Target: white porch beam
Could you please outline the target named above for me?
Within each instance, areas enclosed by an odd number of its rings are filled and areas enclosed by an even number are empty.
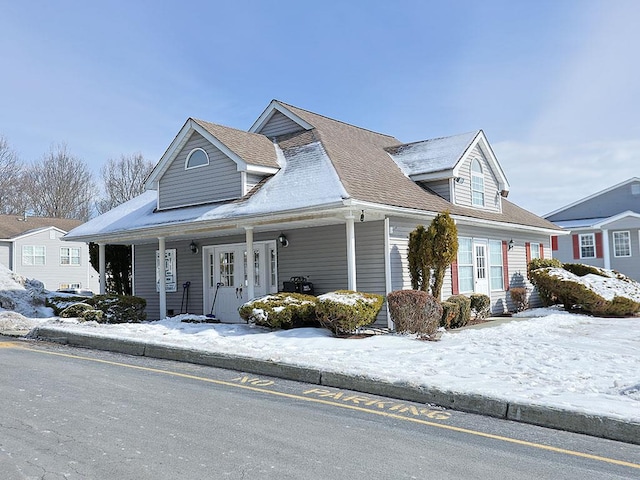
[[[254,260],[253,231],[253,227],[247,225],[245,228],[246,239],[247,259],[247,299],[250,300],[255,297],[255,269]]]
[[[164,319],[167,315],[166,288],[165,263],[166,247],[165,237],[158,237],[159,261],[159,271],[157,272],[159,283],[159,299],[160,319]]]
[[[348,280],[348,290],[357,291],[356,278],[356,251],[354,219],[353,213],[350,212],[346,217],[346,236]]]
[[[608,229],[602,229],[603,246],[604,266],[605,269],[611,269],[611,257],[609,237],[609,233]]]
[[[105,251],[107,246],[103,243],[98,243],[99,253],[99,293],[102,295],[106,294],[106,255]]]

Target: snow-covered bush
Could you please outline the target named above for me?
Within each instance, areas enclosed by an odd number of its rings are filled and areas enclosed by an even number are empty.
[[[482,320],[489,316],[491,302],[490,297],[484,294],[471,294],[470,297],[471,305],[471,309],[474,315],[474,318],[478,320]]]
[[[103,323],[104,319],[104,314],[101,310],[89,309],[90,310],[87,310],[82,314],[82,318],[86,321],[94,321],[98,323]]]
[[[447,299],[447,302],[455,303],[459,305],[459,309],[455,317],[452,318],[450,322],[450,328],[459,328],[464,326],[468,324],[470,320],[471,314],[471,302],[470,298],[463,295],[453,295]]]
[[[239,315],[248,323],[253,323],[260,326],[265,326],[271,328],[280,328],[285,329],[292,328],[296,326],[305,326],[311,323],[315,317],[316,297],[297,293],[282,292],[275,294],[269,295],[252,300],[246,303],[239,308]]]
[[[531,272],[531,282],[539,289],[543,289],[548,292],[562,304],[566,310],[577,310],[599,316],[627,316],[632,315],[640,311],[640,284],[620,273],[610,270],[576,264],[565,264],[563,268],[541,268]]]
[[[61,313],[68,307],[78,303],[83,303],[87,301],[87,297],[81,296],[77,296],[69,294],[59,295],[55,294],[51,294],[46,297],[46,306],[52,308],[55,316],[61,316]]]
[[[327,328],[337,335],[352,333],[359,327],[365,326],[374,322],[378,313],[383,305],[384,299],[382,295],[344,290],[334,291],[317,297],[316,312],[317,317],[320,323],[323,327]]]
[[[96,296],[83,300],[98,310],[103,311],[105,323],[140,323],[146,319],[146,315],[145,311],[146,305],[146,300],[140,297],[123,295],[96,295]]]
[[[562,262],[554,258],[537,258],[530,261],[527,266],[527,278],[533,283],[531,272],[538,269],[550,267],[559,268],[563,266]],[[558,303],[557,298],[555,298],[551,292],[546,291],[544,287],[540,285],[536,288],[541,301],[544,306],[549,306]]]
[[[414,290],[401,290],[392,292],[387,295],[387,300],[390,314],[395,326],[395,330],[400,333],[415,333],[429,336],[435,334],[439,326],[443,310],[441,304],[436,298],[424,291]]]
[[[78,302],[70,305],[60,312],[59,316],[63,318],[82,318],[85,312],[93,309],[94,307],[86,303],[82,302]]]

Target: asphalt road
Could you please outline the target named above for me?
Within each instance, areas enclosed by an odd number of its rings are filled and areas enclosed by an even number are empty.
[[[54,345],[0,339],[0,478],[4,480],[23,479],[297,479],[591,479],[640,478],[640,446],[562,432],[369,395],[201,366]]]

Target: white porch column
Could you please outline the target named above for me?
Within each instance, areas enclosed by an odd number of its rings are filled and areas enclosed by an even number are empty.
[[[167,315],[166,296],[166,287],[165,264],[165,256],[166,246],[165,237],[158,237],[159,245],[159,271],[157,272],[159,283],[159,299],[160,319],[164,319]]]
[[[253,239],[253,227],[245,227],[246,240],[247,256],[247,299],[250,300],[254,298],[255,294],[254,254]]]
[[[611,257],[609,237],[609,232],[606,228],[602,230],[603,246],[604,268],[607,269],[611,269]]]
[[[98,243],[99,253],[99,293],[102,295],[106,294],[106,260],[105,247],[106,247],[104,243]]]
[[[352,213],[349,213],[346,217],[346,236],[347,250],[348,290],[356,291],[357,287],[356,282],[356,249],[355,238],[354,217]]]

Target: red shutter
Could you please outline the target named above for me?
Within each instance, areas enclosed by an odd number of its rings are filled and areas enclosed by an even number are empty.
[[[540,251],[540,258],[543,259],[544,259],[544,246],[542,243],[539,245]]]
[[[553,252],[558,250],[558,237],[556,236],[551,236],[551,244]]]
[[[595,242],[596,258],[603,258],[603,245],[602,232],[598,232],[596,233],[595,234]]]
[[[451,265],[451,275],[452,291],[452,295],[459,295],[458,267],[457,258]]]
[[[531,259],[531,251],[530,244],[529,242],[525,242],[526,261],[527,267]]]
[[[503,270],[504,282],[504,291],[508,291],[510,287],[509,284],[508,258],[508,245],[506,240],[503,240],[502,243]]]
[[[573,241],[573,258],[575,259],[579,259],[580,257],[580,250],[579,237],[577,234],[573,234],[575,235],[572,235]]]

